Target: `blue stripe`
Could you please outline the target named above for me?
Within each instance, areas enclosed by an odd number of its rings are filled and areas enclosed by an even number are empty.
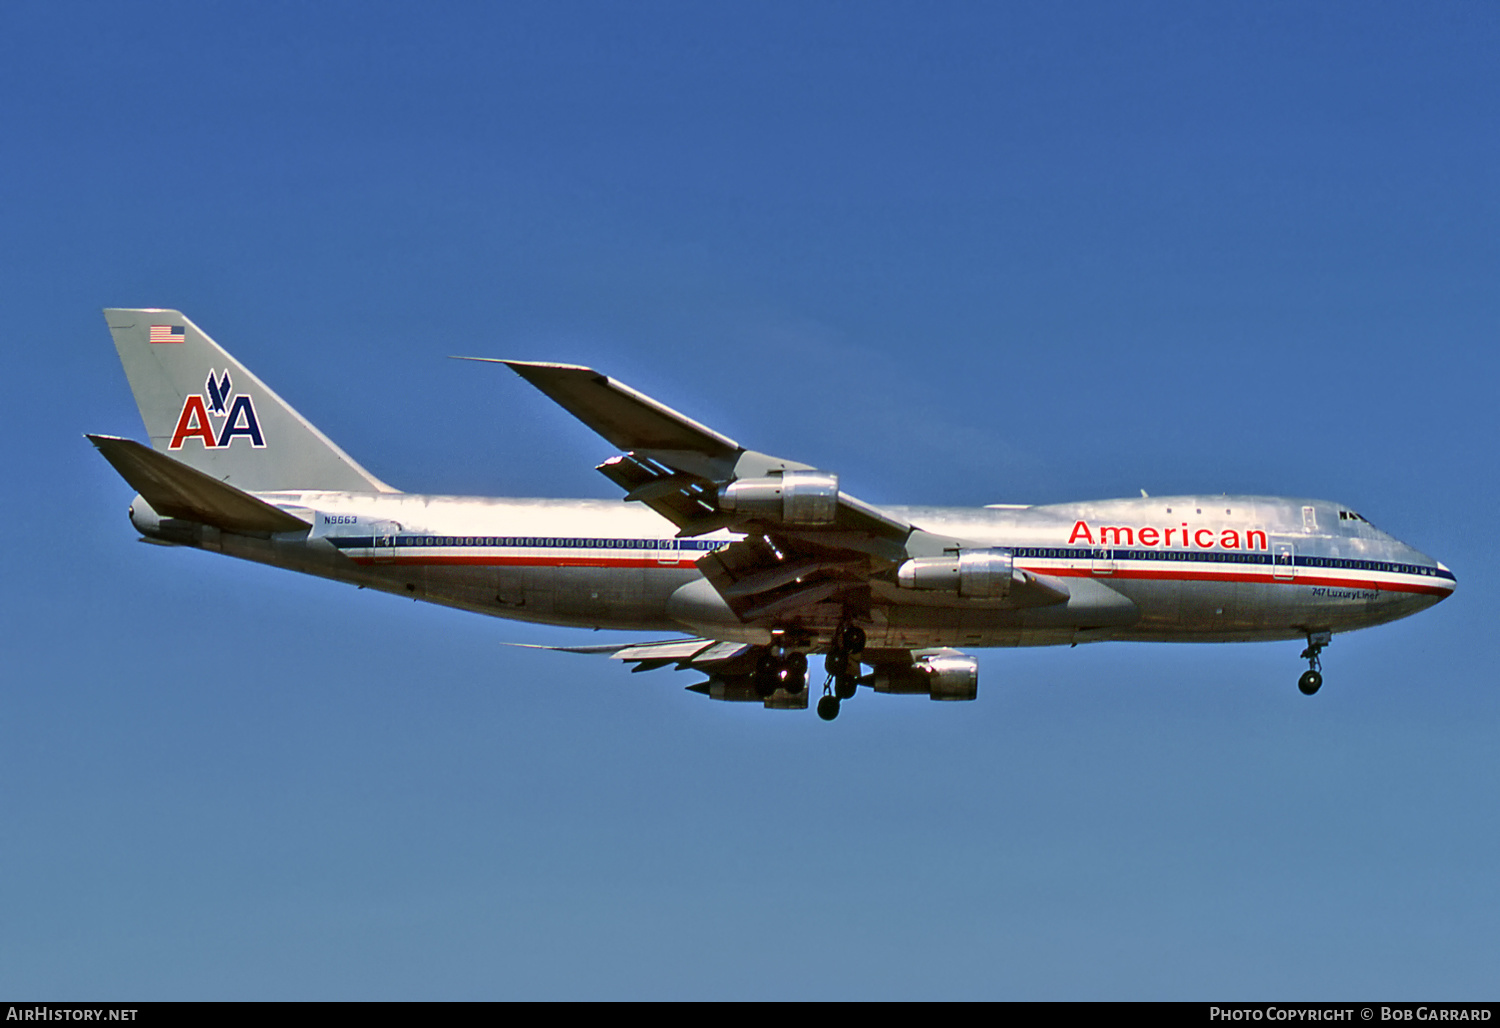
[[[709,551],[729,545],[729,540],[677,539],[668,540],[648,539],[624,539],[556,537],[467,536],[398,534],[393,538],[394,545],[405,547],[441,546],[446,547],[528,549],[550,549],[567,548],[663,551]],[[327,541],[340,550],[370,548],[375,545],[375,536],[326,536]]]
[[[1016,557],[1048,559],[1084,559],[1182,561],[1202,563],[1225,563],[1275,566],[1275,555],[1268,553],[1245,553],[1236,551],[1186,550],[1103,549],[1095,547],[1016,547],[1011,550]],[[1451,572],[1436,567],[1393,562],[1304,555],[1294,555],[1291,566],[1301,568],[1320,568],[1375,571],[1437,578],[1457,581]]]
[[[600,549],[634,551],[710,551],[729,545],[727,540],[691,539],[625,539],[582,537],[457,536],[401,534],[394,537],[395,547],[449,547],[527,549]],[[1273,553],[1206,550],[1101,549],[1094,547],[1012,547],[1011,551],[1016,558],[1041,559],[1192,562],[1198,563],[1276,566]],[[1435,578],[1457,582],[1451,571],[1430,566],[1380,561],[1304,555],[1294,555],[1292,567],[1374,571]],[[368,549],[376,545],[373,536],[327,536],[328,541],[338,549]]]

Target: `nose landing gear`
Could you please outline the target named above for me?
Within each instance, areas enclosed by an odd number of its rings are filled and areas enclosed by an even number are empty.
[[[1313,695],[1320,689],[1323,682],[1321,673],[1320,652],[1331,642],[1331,632],[1327,631],[1307,633],[1308,645],[1300,657],[1309,661],[1309,669],[1300,676],[1298,683],[1299,690],[1305,695]]]

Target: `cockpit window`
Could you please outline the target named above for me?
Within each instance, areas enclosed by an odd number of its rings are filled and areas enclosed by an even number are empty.
[[[1339,516],[1341,521],[1354,521],[1361,522],[1374,527],[1365,517],[1355,512],[1344,510],[1339,510]]]

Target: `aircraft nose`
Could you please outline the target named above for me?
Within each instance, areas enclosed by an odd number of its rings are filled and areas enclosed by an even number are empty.
[[[1442,591],[1439,598],[1445,598],[1456,589],[1456,578],[1448,567],[1440,561],[1434,561],[1435,565],[1439,573],[1438,584]]]
[[[1425,598],[1424,606],[1430,606],[1442,601],[1454,592],[1456,585],[1456,578],[1450,569],[1442,562],[1424,556],[1416,569],[1421,576],[1420,583],[1415,592]]]

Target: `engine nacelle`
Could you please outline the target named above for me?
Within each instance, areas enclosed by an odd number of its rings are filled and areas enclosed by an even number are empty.
[[[976,700],[978,675],[977,658],[956,652],[922,655],[910,666],[877,666],[869,681],[875,692],[914,694],[928,694],[933,701]]]
[[[716,700],[735,702],[760,702],[768,709],[807,709],[809,689],[804,687],[795,695],[788,693],[783,689],[777,689],[768,697],[763,697],[755,691],[752,676],[747,674],[731,675],[714,674],[707,681],[687,688]]]
[[[897,583],[901,588],[953,592],[963,597],[979,599],[1002,599],[1008,594],[1014,575],[1013,556],[1010,551],[1001,549],[981,549],[961,552],[957,557],[920,557],[907,560],[897,569]]]
[[[729,484],[720,492],[719,505],[724,511],[761,516],[790,525],[820,525],[833,523],[836,517],[839,492],[838,475],[817,471],[786,471],[782,475],[738,480]]]

